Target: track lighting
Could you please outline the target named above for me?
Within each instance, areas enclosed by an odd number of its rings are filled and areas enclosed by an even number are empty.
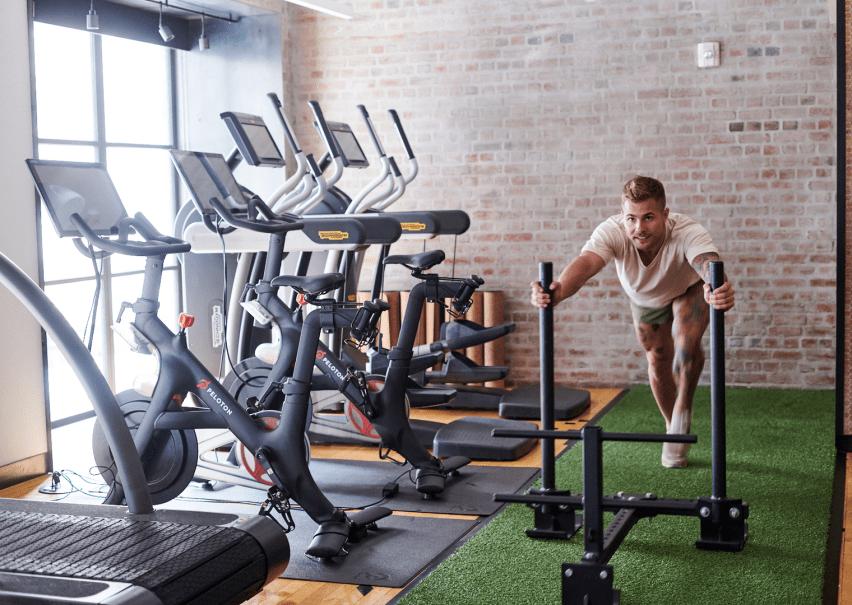
[[[202,26],[201,35],[199,38],[199,51],[209,50],[209,39],[206,35],[205,30],[205,21],[206,15],[202,14]]]
[[[91,0],[90,10],[87,16],[87,22],[86,20],[88,30],[99,30],[99,25],[98,16],[94,8],[94,0]]]
[[[167,42],[171,41],[174,37],[174,34],[168,26],[163,24],[162,19],[162,10],[164,4],[160,3],[159,8],[159,32],[164,41]]]

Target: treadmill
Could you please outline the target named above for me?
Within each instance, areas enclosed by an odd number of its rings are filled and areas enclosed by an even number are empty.
[[[126,505],[78,505],[58,502],[0,499],[0,605],[68,605],[80,603],[109,605],[220,604],[237,605],[254,595],[286,569],[290,557],[288,539],[280,525],[267,517],[255,516],[235,526],[236,515],[154,509],[136,447],[113,394],[88,350],[67,321],[41,289],[8,258],[0,253],[0,282],[27,307],[65,356],[90,399],[112,450],[124,488]],[[28,160],[28,166],[60,236],[78,237],[69,221],[71,213],[80,213],[97,225],[99,216],[101,233],[110,233],[108,224],[115,216],[94,211],[92,201],[116,194],[102,164],[80,164],[80,170],[63,170],[68,163]]]

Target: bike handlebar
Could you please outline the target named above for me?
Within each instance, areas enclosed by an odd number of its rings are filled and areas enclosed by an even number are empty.
[[[140,213],[123,219],[119,223],[119,232],[117,240],[106,239],[96,234],[78,213],[73,213],[70,217],[71,222],[88,241],[95,247],[108,252],[131,256],[163,256],[174,253],[190,252],[191,246],[188,242],[162,234]],[[132,233],[136,233],[142,237],[144,241],[132,241],[127,238]]]
[[[264,233],[284,233],[304,228],[304,223],[300,222],[296,216],[289,214],[275,214],[258,198],[254,197],[249,200],[248,205],[249,217],[255,212],[263,216],[262,219],[236,217],[217,197],[210,198],[210,203],[225,222],[234,227],[243,228],[253,231]]]

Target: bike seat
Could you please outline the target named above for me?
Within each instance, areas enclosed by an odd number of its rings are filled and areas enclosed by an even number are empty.
[[[309,276],[283,275],[274,278],[270,283],[272,287],[280,287],[289,286],[301,293],[309,295],[318,295],[338,288],[343,285],[345,278],[343,274],[339,273],[331,273],[323,275]]]
[[[445,259],[445,253],[441,250],[430,251],[411,255],[392,255],[385,258],[382,264],[401,264],[413,270],[424,271],[440,263]]]

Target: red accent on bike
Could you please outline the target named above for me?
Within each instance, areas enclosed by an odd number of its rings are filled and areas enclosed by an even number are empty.
[[[194,324],[195,318],[194,316],[187,314],[181,313],[179,317],[179,323],[180,327],[185,329],[190,327]]]
[[[301,293],[297,295],[297,303],[302,306],[304,306],[308,304],[305,298],[305,295]]]
[[[346,401],[345,408],[345,412],[351,423],[356,429],[360,433],[366,437],[377,441],[381,439],[381,437],[367,417],[353,404],[349,401]]]

